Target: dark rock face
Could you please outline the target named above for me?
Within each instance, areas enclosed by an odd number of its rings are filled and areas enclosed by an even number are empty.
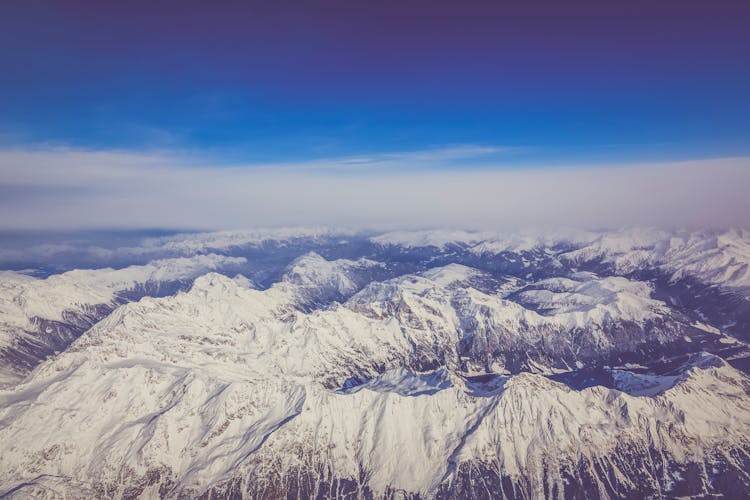
[[[106,317],[116,306],[108,304],[100,304],[93,306],[87,306],[80,311],[64,311],[62,321],[55,321],[37,317],[31,318],[34,330],[26,331],[24,336],[19,337],[13,346],[0,348],[0,362],[6,367],[19,374],[27,373],[44,359],[66,349],[71,343],[102,318]]]

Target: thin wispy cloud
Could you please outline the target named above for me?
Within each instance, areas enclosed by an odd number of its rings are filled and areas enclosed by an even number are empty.
[[[489,156],[513,151],[519,148],[504,146],[495,146],[464,144],[437,148],[398,153],[389,153],[381,155],[383,159],[424,161],[442,161],[464,159]]]
[[[367,155],[317,159],[292,163],[278,163],[263,165],[240,165],[239,168],[260,168],[276,170],[280,169],[295,170],[352,170],[375,169],[389,169],[400,168],[406,170],[415,170],[421,168],[437,168],[443,166],[454,166],[456,161],[463,160],[468,161],[481,160],[492,160],[502,155],[521,150],[517,147],[463,144],[407,151],[382,153]]]

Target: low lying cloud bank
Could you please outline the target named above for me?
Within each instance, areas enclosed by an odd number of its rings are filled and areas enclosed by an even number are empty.
[[[394,158],[404,164],[389,163],[388,168],[326,169],[323,161],[309,164],[218,167],[199,165],[172,155],[56,150],[8,150],[0,152],[0,229],[158,228],[222,229],[290,225],[328,225],[376,228],[451,227],[503,229],[558,226],[591,228],[636,225],[694,227],[750,227],[750,157],[726,158],[667,163],[514,169],[506,168],[462,169],[458,159],[452,168],[436,170],[409,168],[409,158]]]

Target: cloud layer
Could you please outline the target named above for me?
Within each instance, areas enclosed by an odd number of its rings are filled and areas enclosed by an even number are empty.
[[[465,146],[357,159],[346,158],[293,164],[215,167],[170,154],[142,154],[61,149],[0,151],[0,229],[168,228],[217,229],[283,225],[330,225],[376,228],[455,226],[473,228],[511,228],[528,226],[613,227],[626,225],[750,227],[750,157],[726,158],[680,162],[601,166],[560,166],[533,169],[489,168],[460,169],[462,158],[501,152],[501,148]],[[452,162],[453,168],[428,168],[431,162]]]

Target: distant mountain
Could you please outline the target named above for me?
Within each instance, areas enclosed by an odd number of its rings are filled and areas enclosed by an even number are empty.
[[[433,231],[368,234],[297,230],[265,237],[259,232],[179,235],[148,242],[148,248],[178,246],[183,254],[121,269],[75,270],[39,279],[17,272],[0,272],[0,334],[6,387],[0,390],[0,497],[210,498],[609,498],[750,496],[750,352],[746,344],[750,330],[750,233],[672,232],[636,229],[615,232],[501,234]]]

